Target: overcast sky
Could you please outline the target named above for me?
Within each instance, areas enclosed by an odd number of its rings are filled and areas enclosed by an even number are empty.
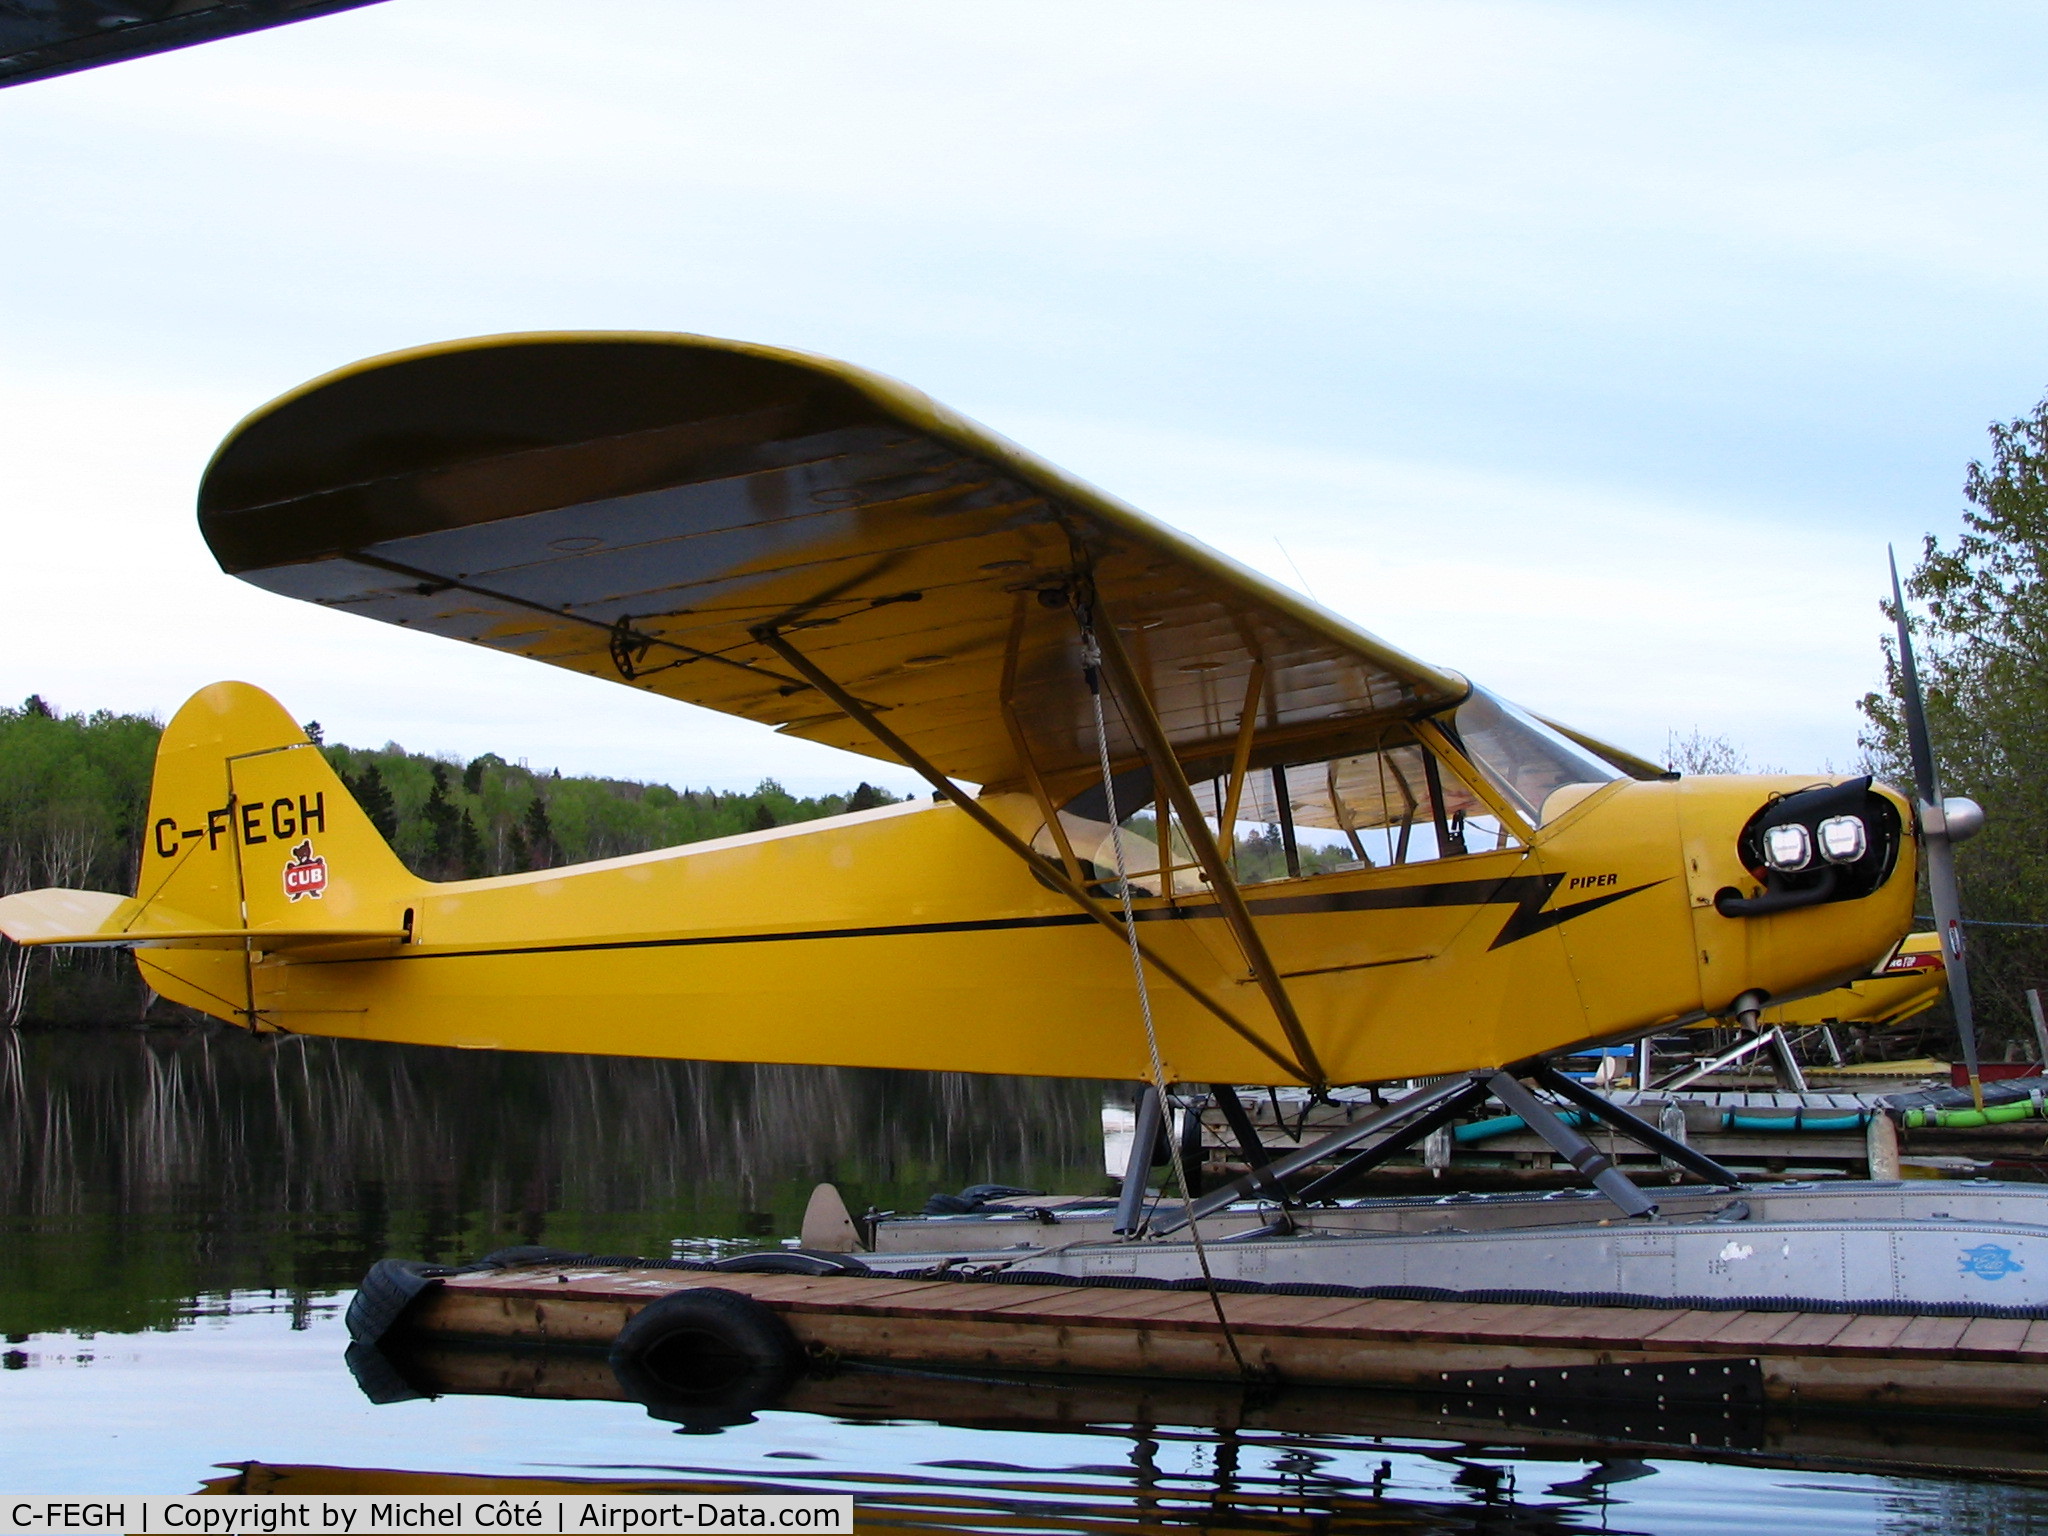
[[[715,4],[664,0],[394,0],[359,11],[1,92],[0,696],[160,713],[220,676],[257,682],[338,738],[691,784],[748,787],[766,772],[812,791],[894,772],[623,688],[277,599],[219,574],[195,531],[192,497],[209,452],[242,414],[311,376],[367,354],[479,332],[584,327],[688,330],[817,350],[893,374],[1420,655],[1647,754],[1695,726],[1796,770],[1854,760],[1857,697],[1876,681],[1885,547],[1958,526],[1961,478],[1991,419],[2017,416],[2048,391],[2048,12],[2034,5],[1052,4]]]

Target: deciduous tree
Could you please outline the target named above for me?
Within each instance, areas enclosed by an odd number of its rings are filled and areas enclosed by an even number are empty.
[[[1943,791],[1978,799],[1987,813],[1986,830],[1957,849],[1958,876],[1967,918],[1973,986],[1988,1033],[2030,1040],[2024,989],[2048,985],[2048,857],[2048,586],[2048,398],[2028,415],[1990,427],[1991,453],[1968,468],[1963,534],[1949,543],[1930,535],[1905,586]],[[1873,767],[1900,786],[1910,783],[1895,647],[1885,642],[1886,690],[1869,694],[1861,704],[1868,723],[1862,742]]]

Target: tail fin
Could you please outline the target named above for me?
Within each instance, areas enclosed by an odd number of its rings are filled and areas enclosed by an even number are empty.
[[[201,690],[176,713],[159,741],[136,895],[126,899],[94,892],[32,891],[0,900],[0,930],[25,944],[91,944],[274,950],[314,943],[402,938],[421,883],[404,868],[319,751],[273,697],[250,685],[226,681]]]
[[[272,696],[248,684],[225,682],[201,690],[178,711],[165,730],[158,751],[137,894],[140,903],[201,927],[279,935],[346,930],[395,933],[404,930],[404,910],[419,888],[319,751]]]

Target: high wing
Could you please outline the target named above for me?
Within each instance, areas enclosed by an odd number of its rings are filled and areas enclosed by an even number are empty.
[[[60,0],[17,0],[0,6],[0,88],[243,34],[376,3],[372,0]]]
[[[1448,706],[1469,691],[1464,678],[1420,662],[885,377],[816,356],[695,336],[652,333],[537,333],[483,338],[391,354],[327,375],[262,408],[234,429],[207,470],[199,497],[202,532],[224,569],[268,590],[611,679],[873,757],[888,754],[757,636],[773,630],[948,775],[994,788],[1018,786],[1032,766],[1047,780],[1075,781],[1097,758],[1074,596],[1119,630],[1177,753],[1227,752],[1257,666],[1261,739],[1316,736]],[[1112,753],[1127,757],[1139,747],[1112,714]]]

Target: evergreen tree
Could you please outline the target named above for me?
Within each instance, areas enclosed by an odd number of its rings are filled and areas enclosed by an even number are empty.
[[[547,801],[536,791],[529,803],[523,820],[524,846],[527,868],[544,869],[554,867],[560,853],[549,817]]]
[[[355,777],[338,771],[345,786],[349,789],[368,819],[388,844],[396,838],[398,821],[395,803],[377,764],[369,761]]]
[[[768,802],[763,800],[756,803],[749,818],[748,831],[761,831],[771,829],[778,825],[774,810]]]
[[[484,846],[469,809],[465,806],[460,813],[459,832],[459,850],[462,878],[474,879],[483,877],[488,871]]]
[[[435,878],[453,878],[462,865],[459,827],[460,814],[448,797],[449,774],[445,765],[437,762],[431,766],[432,789],[422,810],[428,833],[428,861]]]
[[[1910,616],[1943,792],[1978,799],[1988,815],[1984,832],[1957,848],[1958,879],[1968,928],[1972,982],[1987,1035],[2032,1038],[2023,992],[2048,983],[2048,794],[2040,770],[2048,758],[2048,399],[2027,416],[1990,427],[1991,460],[1971,463],[1966,480],[1965,532],[1949,546],[1930,536],[1904,590],[1926,610]],[[1884,645],[1888,688],[1861,703],[1870,727],[1862,740],[1872,767],[1902,789],[1911,784],[1894,646]]]
[[[847,812],[863,811],[894,802],[894,796],[863,780],[849,798],[846,807]]]

